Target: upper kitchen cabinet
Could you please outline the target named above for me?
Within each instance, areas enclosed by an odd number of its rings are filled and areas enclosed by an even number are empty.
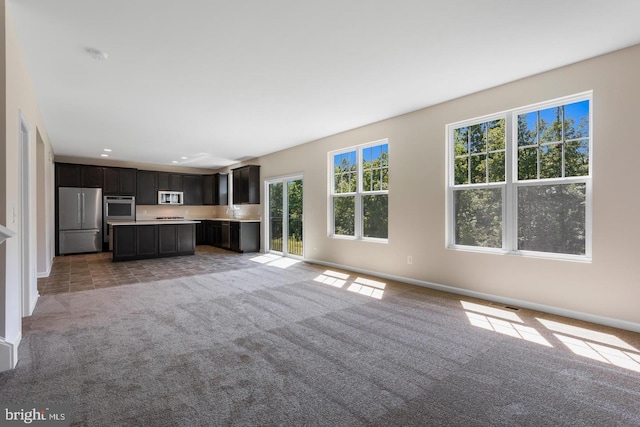
[[[228,174],[215,173],[217,174],[203,176],[203,205],[228,205]]]
[[[260,204],[260,166],[256,165],[248,165],[238,168],[232,170],[233,176],[233,204]]]
[[[158,172],[158,191],[183,191],[183,175],[174,173]]]
[[[213,205],[228,205],[228,174],[218,173],[213,176],[213,186],[214,190]]]
[[[104,168],[97,166],[82,166],[82,187],[89,188],[102,188],[104,183],[103,172]]]
[[[136,184],[137,188],[136,195],[136,205],[156,205],[158,202],[158,172],[150,171],[146,171],[138,170],[137,175]]]
[[[183,205],[203,205],[203,177],[200,175],[182,175],[183,195]]]
[[[120,168],[104,168],[104,188],[103,193],[106,195],[135,195],[137,190],[136,185],[136,177],[137,173],[136,169]]]
[[[56,181],[58,187],[74,187],[97,188],[103,188],[103,168],[98,166],[81,165],[77,164],[56,163]]]

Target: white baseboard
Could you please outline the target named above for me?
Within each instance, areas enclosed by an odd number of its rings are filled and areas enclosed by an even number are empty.
[[[306,262],[337,268],[396,281],[411,284],[454,294],[466,296],[519,307],[537,311],[561,316],[625,330],[636,332],[640,332],[640,323],[631,322],[619,319],[566,309],[558,307],[545,305],[527,301],[509,298],[496,295],[473,291],[435,283],[383,273],[376,272],[344,265],[317,260],[313,259],[305,258]]]
[[[15,368],[18,362],[18,348],[21,341],[21,334],[12,342],[7,341],[0,337],[0,372],[10,370]]]
[[[52,269],[53,264],[53,260],[49,263],[47,271],[43,272],[38,272],[37,274],[37,278],[44,278],[49,277],[50,274]]]

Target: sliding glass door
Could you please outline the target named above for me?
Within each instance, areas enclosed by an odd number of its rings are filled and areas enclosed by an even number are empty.
[[[281,178],[267,181],[268,208],[267,213],[267,251],[276,252],[286,255],[303,257],[303,180],[301,176]]]

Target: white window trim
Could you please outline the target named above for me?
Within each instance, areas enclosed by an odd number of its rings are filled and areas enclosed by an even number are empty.
[[[546,101],[446,125],[445,134],[447,145],[445,163],[446,167],[445,194],[445,220],[446,234],[445,245],[446,249],[463,251],[520,256],[587,263],[592,261],[592,181],[594,160],[593,155],[594,136],[593,131],[593,90]],[[517,172],[517,131],[514,118],[521,114],[585,100],[589,100],[589,175],[584,177],[571,177],[529,180],[517,180]],[[516,189],[521,186],[550,184],[554,183],[563,184],[572,182],[585,183],[585,255],[579,255],[521,250],[517,250],[517,214]],[[474,184],[454,185],[454,150],[453,131],[458,128],[494,120],[505,118],[506,149],[505,182]],[[455,244],[455,221],[454,190],[499,187],[503,188],[503,199],[502,248],[488,248]]]
[[[363,181],[362,154],[363,150],[371,147],[385,144],[389,145],[389,139],[382,139],[329,152],[328,155],[328,166],[327,170],[330,171],[328,183],[328,228],[327,233],[328,237],[338,239],[364,241],[378,243],[388,243],[389,238],[363,237],[362,208],[362,195],[389,195],[389,190],[381,190],[364,192],[362,186]],[[346,193],[334,193],[335,185],[334,160],[334,155],[356,151],[357,179],[357,191]],[[334,202],[334,197],[355,197],[354,217],[354,235],[345,235],[335,234]]]

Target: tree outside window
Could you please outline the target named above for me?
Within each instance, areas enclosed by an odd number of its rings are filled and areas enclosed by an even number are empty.
[[[448,215],[451,226],[448,231],[449,246],[456,248],[464,247],[506,252],[555,254],[561,257],[590,257],[589,201],[591,190],[590,156],[591,150],[591,93],[530,107],[514,110],[480,121],[465,122],[448,126],[450,157],[448,171]]]
[[[331,192],[332,214],[332,236],[347,236],[362,239],[388,239],[388,191],[389,169],[388,142],[363,145],[350,150],[331,153],[332,181]]]

